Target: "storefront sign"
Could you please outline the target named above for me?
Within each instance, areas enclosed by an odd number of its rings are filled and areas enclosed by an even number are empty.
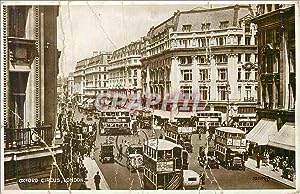
[[[173,170],[173,161],[169,161],[167,162],[157,162],[157,171],[160,172],[172,172]]]
[[[232,145],[232,140],[233,139],[229,138],[227,140],[227,145]]]
[[[233,142],[233,146],[240,146],[241,144],[241,140],[239,139],[234,139]]]

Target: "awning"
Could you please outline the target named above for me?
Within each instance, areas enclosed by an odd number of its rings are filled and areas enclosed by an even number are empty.
[[[193,131],[193,127],[178,127],[178,133],[192,133]]]
[[[270,140],[268,145],[276,147],[281,148],[288,150],[295,151],[295,123],[290,123],[288,122],[284,124],[277,134],[275,134],[275,136],[270,137]]]
[[[258,145],[267,145],[269,141],[271,136],[274,136],[277,132],[277,121],[273,119],[268,119],[262,118],[257,124],[246,136],[246,139],[252,142],[258,143]]]
[[[154,115],[162,118],[163,119],[169,119],[170,117],[170,112],[168,111],[158,110],[154,110]]]
[[[194,112],[178,112],[178,114],[174,117],[175,119],[178,118],[176,119],[181,118],[191,119],[194,114],[192,113]]]

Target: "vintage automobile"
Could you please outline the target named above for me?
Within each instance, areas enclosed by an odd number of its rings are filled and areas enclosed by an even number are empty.
[[[143,170],[143,149],[142,145],[131,145],[127,148],[126,152],[127,162],[126,161],[127,167],[131,172],[138,170]]]
[[[104,143],[106,144],[101,144],[100,149],[99,157],[101,162],[103,163],[108,162],[114,162],[114,155],[113,151],[114,149],[114,145],[110,143]]]
[[[202,176],[200,175],[196,172],[192,170],[183,170],[183,186],[184,190],[198,190],[202,183],[201,183],[202,181],[200,177]]]
[[[233,153],[229,153],[227,157],[228,157],[228,161],[225,165],[226,168],[228,169],[232,169],[245,170],[245,167],[244,154],[237,153],[231,152]]]

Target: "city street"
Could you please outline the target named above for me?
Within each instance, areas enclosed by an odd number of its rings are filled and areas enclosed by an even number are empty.
[[[99,152],[100,144],[105,142],[106,139],[112,141],[115,145],[114,152],[115,158],[116,158],[118,151],[115,144],[122,144],[124,146],[126,141],[132,144],[136,144],[143,141],[143,140],[152,136],[152,131],[148,130],[143,130],[143,132],[139,132],[140,136],[119,136],[116,142],[116,136],[109,136],[111,137],[97,135],[95,157],[96,162],[99,168],[102,172],[110,188],[114,190],[125,190],[130,189],[134,190],[142,188],[142,184],[143,172],[141,171],[138,173],[134,172],[130,172],[126,166],[126,161],[125,157],[120,161],[118,160],[113,163],[108,163],[102,164],[99,159]],[[206,169],[206,174],[205,189],[213,190],[224,189],[291,189],[290,187],[247,168],[245,171],[239,170],[228,170],[221,166],[219,169]],[[189,156],[189,169],[196,171],[199,175],[203,171],[203,167],[199,163],[197,159],[199,151],[199,147],[205,145],[205,139],[202,137],[200,141],[197,133],[192,135],[193,152]],[[86,116],[82,113],[75,111],[75,119],[79,120],[83,117],[86,122]],[[163,132],[159,131],[156,131],[157,138]],[[88,123],[92,123],[98,120],[94,119]],[[125,152],[126,148],[124,148],[123,153]]]

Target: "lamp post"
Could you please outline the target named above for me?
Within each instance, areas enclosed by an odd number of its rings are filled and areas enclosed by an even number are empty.
[[[229,126],[229,95],[231,92],[231,90],[229,82],[227,80],[226,87],[227,101],[227,116],[226,120],[227,118],[226,125]]]

